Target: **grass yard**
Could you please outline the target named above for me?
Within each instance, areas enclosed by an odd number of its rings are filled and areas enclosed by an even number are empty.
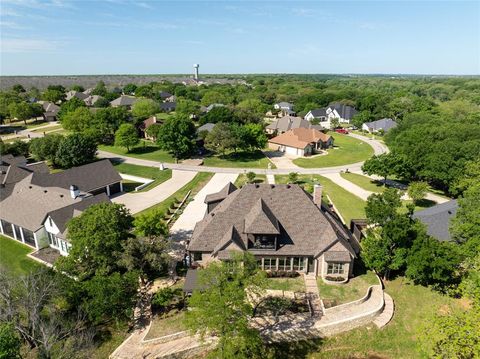
[[[204,165],[213,167],[248,168],[254,168],[267,169],[270,162],[271,168],[276,168],[272,162],[264,155],[262,151],[258,150],[253,152],[245,152],[229,153],[225,155],[215,155],[209,156],[204,158]]]
[[[379,284],[376,276],[373,271],[369,271],[364,274],[359,275],[350,279],[347,283],[335,285],[336,284],[326,284],[321,278],[317,278],[317,283],[321,297],[326,307],[329,307],[353,301],[359,299],[365,295],[369,286]]]
[[[123,191],[128,193],[129,192],[135,192],[135,188],[141,185],[142,183],[124,179],[122,182]]]
[[[165,113],[166,112],[162,112],[155,114],[158,120],[164,120],[171,119],[169,118],[175,117],[175,112]]]
[[[247,178],[245,174],[240,174],[237,178],[234,184],[237,188],[243,187],[242,186],[247,183]],[[256,176],[254,182],[257,183],[267,183],[266,175],[260,174],[256,174]]]
[[[118,326],[114,325],[103,333],[102,334],[101,343],[99,343],[97,347],[85,354],[87,355],[86,357],[93,359],[104,359],[109,357],[113,352],[130,334],[126,325],[122,324]]]
[[[184,324],[185,315],[185,311],[172,311],[168,313],[163,315],[157,315],[153,318],[150,329],[145,338],[146,340],[161,337],[183,331],[187,329]]]
[[[340,173],[341,177],[351,182],[368,191],[379,193],[380,193],[384,192],[386,187],[381,183],[374,180],[366,176],[354,173]]]
[[[305,292],[305,283],[302,275],[294,278],[267,278],[267,285],[266,289],[280,290],[287,291],[301,292]]]
[[[149,190],[158,185],[172,178],[172,169],[166,169],[162,171],[158,168],[154,167],[143,166],[130,164],[126,163],[119,163],[117,162],[113,164],[118,172],[130,175],[135,176],[152,179],[155,181],[140,191]]]
[[[334,148],[328,150],[328,154],[309,158],[298,158],[292,161],[298,166],[308,168],[328,167],[344,165],[355,163],[367,160],[369,158],[374,154],[373,148],[367,143],[350,136],[332,132],[328,133],[335,138]]]
[[[174,163],[175,159],[167,152],[159,149],[158,145],[154,143],[149,141],[141,140],[139,145],[132,148],[128,154],[126,148],[122,147],[106,145],[99,145],[97,149],[120,155],[154,161],[170,163]]]
[[[14,143],[12,142],[23,140],[27,138],[26,136],[19,136],[19,137],[7,139],[2,141],[5,143]]]
[[[14,240],[0,235],[0,268],[14,275],[24,275],[42,265],[27,257],[27,255],[35,250]]]
[[[344,219],[347,225],[349,225],[351,218],[365,218],[365,212],[364,210],[366,202],[361,199],[350,192],[344,189],[325,177],[318,175],[299,175],[298,185],[299,183],[308,193],[313,193],[313,183],[320,183],[323,187],[323,193],[324,201],[326,201],[326,195],[328,195]],[[276,183],[283,184],[288,183],[288,175],[276,175],[275,178]]]
[[[215,173],[199,172],[192,180],[176,192],[162,202],[159,203],[134,215],[137,216],[149,212],[153,210],[159,210],[164,213],[166,213],[171,205],[176,202],[182,200],[190,190],[192,191],[190,197],[191,200],[210,180]]]
[[[459,301],[435,292],[428,288],[412,284],[402,276],[393,280],[385,283],[387,293],[391,295],[395,303],[395,313],[393,319],[387,326],[380,330],[373,325],[357,329],[322,340],[319,349],[315,353],[311,352],[308,358],[315,359],[356,358],[392,358],[405,359],[428,358],[419,352],[417,339],[420,333],[421,326],[433,313],[443,311],[448,305],[459,306]]]
[[[63,129],[61,124],[57,125],[54,125],[42,128],[37,128],[32,130],[31,132],[36,132],[41,133],[45,132],[47,133],[52,132]]]

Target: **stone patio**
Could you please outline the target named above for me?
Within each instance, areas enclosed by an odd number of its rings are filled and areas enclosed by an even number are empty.
[[[30,256],[35,260],[39,261],[46,265],[52,267],[55,262],[61,255],[58,251],[50,247],[46,247],[30,254],[29,256]]]

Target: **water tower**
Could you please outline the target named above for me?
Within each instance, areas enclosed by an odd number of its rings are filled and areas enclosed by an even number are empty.
[[[195,64],[193,65],[194,69],[194,79],[197,80],[198,80],[199,76],[198,72],[199,66],[199,64]]]

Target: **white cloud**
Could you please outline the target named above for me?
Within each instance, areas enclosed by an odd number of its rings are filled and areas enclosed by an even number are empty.
[[[293,14],[297,16],[308,17],[313,17],[315,13],[316,12],[312,9],[306,8],[293,8],[292,11]]]
[[[20,30],[29,29],[29,27],[24,26],[17,23],[13,21],[0,21],[0,28],[3,29],[7,29]]]
[[[57,41],[37,39],[15,38],[2,38],[0,41],[0,48],[3,53],[44,53],[53,52],[57,50],[66,43],[63,41]]]

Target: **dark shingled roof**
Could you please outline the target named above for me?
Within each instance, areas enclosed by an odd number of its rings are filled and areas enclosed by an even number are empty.
[[[61,172],[52,174],[39,173],[34,174],[32,180],[32,184],[44,187],[59,187],[69,189],[71,185],[76,185],[82,192],[88,192],[110,184],[120,182],[122,178],[114,168],[110,161],[106,159],[70,169]]]
[[[355,254],[347,239],[343,237],[343,233],[330,223],[323,211],[314,204],[310,195],[297,185],[246,184],[245,186],[232,192],[196,225],[188,247],[188,251],[212,252],[216,249],[219,250],[219,243],[228,243],[226,238],[231,233],[237,233],[245,247],[248,247],[248,229],[252,215],[255,220],[260,217],[261,221],[255,224],[255,231],[258,231],[257,224],[264,221],[271,223],[264,229],[267,231],[274,227],[273,221],[276,221],[281,232],[277,240],[277,251],[257,249],[248,249],[254,254],[318,256],[336,243],[340,243],[353,258]]]
[[[238,188],[234,185],[230,181],[223,189],[216,193],[210,194],[205,197],[204,203],[208,204],[209,203],[214,202],[225,199],[230,193],[234,192]]]
[[[397,123],[393,120],[390,118],[384,118],[376,121],[368,122],[364,123],[369,129],[378,131],[379,130],[384,130],[382,131],[387,132],[391,129],[396,127]]]
[[[348,252],[336,251],[327,251],[324,256],[325,261],[330,262],[350,262],[351,260],[350,256]]]
[[[168,111],[174,111],[176,108],[176,102],[163,102],[165,103],[161,103],[160,106],[161,110]]]
[[[427,234],[441,241],[449,241],[452,239],[449,231],[450,219],[455,216],[458,208],[457,200],[452,200],[414,213],[412,217],[420,221],[427,226]]]
[[[285,116],[268,125],[265,129],[275,130],[285,132],[291,129],[300,128],[314,128],[318,130],[323,130],[322,126],[318,125],[313,125],[308,121],[300,117]]]
[[[327,116],[326,112],[326,108],[317,108],[319,109],[314,109],[310,111],[312,115],[316,118],[321,117],[325,117]]]
[[[353,118],[354,115],[356,115],[357,111],[354,107],[340,103],[330,103],[329,108],[335,109],[343,119],[349,120]]]

